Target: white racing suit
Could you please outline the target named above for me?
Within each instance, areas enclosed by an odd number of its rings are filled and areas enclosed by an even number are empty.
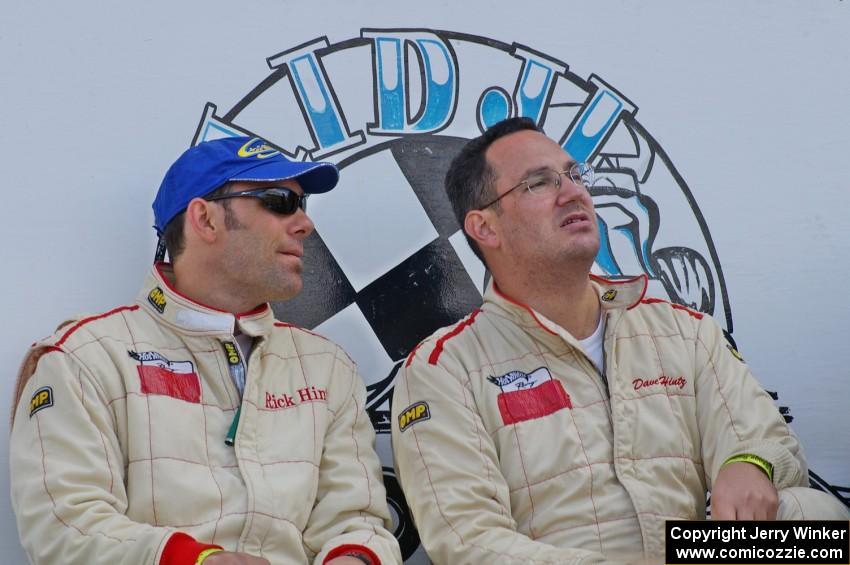
[[[780,517],[801,516],[797,502],[820,518],[846,516],[839,502],[825,494],[807,488],[807,468],[797,440],[768,395],[710,317],[657,299],[644,299],[646,277],[616,283],[593,277],[605,318],[604,367],[596,368],[573,336],[532,309],[501,294],[491,283],[481,308],[453,327],[438,331],[413,351],[396,384],[393,402],[393,444],[399,477],[426,551],[435,563],[586,563],[606,560],[663,561],[665,519],[705,519],[706,495],[726,458],[747,452],[773,464],[773,482],[780,491]]]
[[[365,389],[352,361],[338,346],[310,332],[276,321],[268,304],[239,317],[199,305],[174,291],[167,280],[169,265],[155,266],[135,303],[105,313],[68,322],[52,336],[33,345],[21,368],[11,442],[12,500],[23,545],[33,563],[140,564],[191,564],[204,544],[217,544],[228,550],[263,556],[275,565],[317,563],[353,549],[377,563],[400,563],[399,549],[392,535],[379,462],[373,450],[374,433],[365,410]],[[230,374],[246,368],[233,335],[237,330],[253,338],[242,400]],[[233,446],[224,443],[241,405]]]

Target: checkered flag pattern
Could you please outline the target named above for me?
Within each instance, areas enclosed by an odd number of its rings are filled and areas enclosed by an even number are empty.
[[[313,198],[308,208],[317,230],[305,243],[304,290],[296,299],[275,305],[277,317],[317,331],[342,344],[358,361],[362,375],[372,393],[385,389],[397,363],[404,359],[414,346],[442,326],[452,324],[482,303],[484,268],[468,248],[444,192],[442,181],[450,161],[466,140],[425,136],[398,140],[379,146],[370,155],[348,164],[342,163],[341,185],[327,199]]]

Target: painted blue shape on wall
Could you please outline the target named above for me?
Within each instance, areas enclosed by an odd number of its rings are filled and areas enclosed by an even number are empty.
[[[608,228],[606,223],[597,215],[597,220],[599,228],[600,240],[600,247],[596,259],[597,264],[607,275],[612,276],[621,275],[620,270],[615,261],[608,234]]]
[[[376,81],[378,88],[378,120],[380,128],[384,130],[403,130],[405,123],[405,108],[404,73],[402,51],[402,43],[400,39],[391,37],[377,37],[375,42],[378,55],[375,62],[377,74]],[[389,53],[390,57],[385,56]]]
[[[318,141],[320,147],[330,147],[343,141],[345,136],[340,125],[340,119],[331,100],[327,87],[320,78],[314,54],[310,53],[293,59],[290,64],[290,71],[297,87]],[[312,88],[319,91],[308,92],[306,82],[310,80]],[[309,68],[309,75],[303,71]]]
[[[518,90],[519,111],[521,116],[530,118],[537,122],[542,113],[554,74],[552,69],[544,66],[536,61],[526,61]],[[539,85],[536,93],[530,89],[535,85]]]
[[[422,133],[436,132],[445,127],[451,119],[457,102],[457,61],[449,46],[438,35],[428,32],[397,32],[390,30],[362,30],[361,35],[374,41],[373,56],[373,71],[375,75],[375,94],[377,115],[374,126],[367,130],[373,134]],[[413,50],[419,63],[418,71],[422,92],[419,108],[414,111],[410,110],[411,96],[409,87],[411,72],[418,72],[404,53],[406,48]]]
[[[511,109],[511,102],[507,94],[501,89],[494,87],[486,90],[482,96],[479,108],[479,122],[483,131],[501,121],[510,117]]]
[[[512,52],[513,56],[524,61],[514,92],[514,100],[517,107],[517,115],[530,118],[536,123],[542,124],[546,107],[553,91],[557,75],[566,73],[568,66],[561,62],[514,44]]]
[[[579,118],[563,145],[564,149],[577,161],[584,161],[588,160],[597,146],[615,123],[624,105],[608,92],[599,91]]]
[[[345,149],[356,146],[366,141],[361,131],[349,132],[344,116],[333,95],[333,88],[320,62],[316,51],[328,46],[327,38],[320,38],[292,50],[284,52],[269,58],[267,61],[271,69],[281,68],[287,70],[295,93],[316,146],[309,151],[310,158],[316,160]]]
[[[444,125],[451,112],[454,100],[455,82],[454,66],[448,51],[442,42],[429,39],[419,39],[415,41],[419,45],[424,67],[424,86],[425,94],[424,107],[421,117],[413,126],[415,130],[424,132],[438,129]],[[441,53],[445,60],[439,64],[445,64],[446,77],[441,81],[434,77],[432,54],[426,47],[430,45],[434,47]]]

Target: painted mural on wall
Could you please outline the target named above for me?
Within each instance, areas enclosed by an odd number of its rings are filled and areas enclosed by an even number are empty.
[[[375,430],[397,534],[408,562],[426,562],[393,471],[389,434],[389,408],[395,374],[412,347],[439,327],[452,324],[481,303],[487,273],[468,247],[441,188],[447,165],[465,141],[507,116],[526,116],[535,120],[577,160],[591,162],[601,178],[591,189],[603,240],[593,271],[612,278],[646,274],[650,280],[649,293],[715,316],[731,338],[733,318],[721,265],[696,199],[659,144],[636,119],[638,107],[599,75],[577,76],[563,60],[515,43],[509,44],[483,37],[423,29],[362,29],[359,37],[331,44],[325,36],[266,58],[270,74],[227,112],[208,102],[192,143],[232,135],[257,135],[271,142],[292,159],[333,161],[343,170],[340,185],[330,196],[310,199],[310,212],[317,229],[305,244],[304,292],[295,300],[275,305],[277,317],[317,331],[342,344],[357,362],[368,389],[368,408]],[[829,485],[812,472],[813,483],[850,503],[850,489]],[[787,407],[779,407],[789,422],[793,418]]]

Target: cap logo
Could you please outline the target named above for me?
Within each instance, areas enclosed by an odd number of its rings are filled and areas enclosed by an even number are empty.
[[[239,148],[237,155],[240,157],[245,158],[255,157],[259,159],[265,159],[280,154],[280,152],[272,147],[262,140],[258,138],[253,138]]]

